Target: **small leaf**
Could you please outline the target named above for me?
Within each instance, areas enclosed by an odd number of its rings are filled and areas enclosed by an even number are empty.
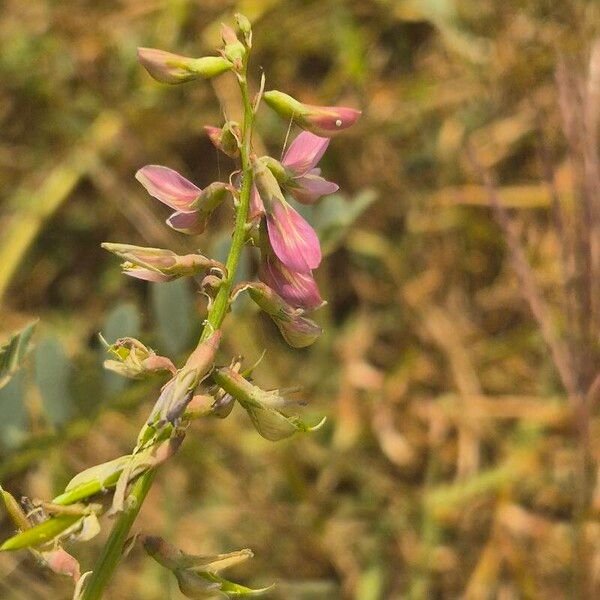
[[[220,585],[220,590],[230,597],[236,598],[239,597],[258,596],[270,590],[274,587],[274,584],[265,588],[256,589],[252,589],[242,585],[232,582],[212,573],[206,573],[200,573],[200,575],[207,580],[213,582],[218,582]]]
[[[28,413],[25,401],[25,393],[26,389],[25,380],[25,374],[22,372],[17,372],[10,380],[7,385],[0,389],[0,413],[3,417],[0,420],[0,440],[5,447],[9,448],[13,448],[21,443],[25,437],[28,418]]]
[[[170,355],[176,355],[184,351],[189,345],[195,324],[193,296],[187,279],[180,279],[173,282],[151,285],[151,295],[153,314],[161,343]]]
[[[54,425],[60,425],[66,422],[73,413],[73,403],[69,387],[69,383],[71,371],[71,365],[59,340],[52,337],[47,337],[39,342],[34,352],[35,380],[41,394],[45,411],[50,422]]]
[[[34,321],[18,332],[12,335],[6,343],[0,346],[0,388],[4,387],[19,368],[25,355],[27,354],[31,337],[38,322]]]

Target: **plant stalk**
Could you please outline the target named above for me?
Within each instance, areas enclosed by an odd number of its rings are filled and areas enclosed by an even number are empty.
[[[235,226],[229,253],[226,263],[227,275],[222,281],[212,305],[208,313],[205,326],[200,337],[200,343],[210,336],[212,332],[220,328],[228,309],[230,295],[243,248],[246,241],[246,225],[248,217],[253,175],[250,160],[254,112],[250,101],[247,80],[248,51],[246,52],[242,72],[238,74],[238,78],[244,107],[244,115],[242,127],[242,141],[240,151],[242,167],[242,182],[236,214]],[[85,585],[80,600],[97,600],[101,599],[119,563],[127,538],[156,475],[156,468],[150,468],[135,481],[129,494],[123,510],[118,517],[93,571]]]

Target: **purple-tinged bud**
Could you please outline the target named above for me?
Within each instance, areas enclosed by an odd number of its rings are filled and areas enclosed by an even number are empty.
[[[276,256],[290,269],[297,272],[306,273],[317,267],[321,261],[321,251],[319,241],[315,232],[302,216],[287,203],[276,179],[272,172],[259,160],[253,159],[252,164],[256,187],[265,207],[267,227],[270,242]]]
[[[212,369],[221,338],[221,331],[216,331],[208,339],[201,341],[189,357],[185,364],[163,388],[161,394],[154,407],[149,419],[149,425],[158,417],[159,423],[174,422],[181,417],[192,398],[196,388],[208,375]]]
[[[138,181],[143,185],[149,194],[176,211],[189,212],[194,211],[189,207],[194,201],[198,199],[202,191],[201,189],[172,169],[158,165],[148,165],[138,170],[135,176]]]
[[[186,276],[194,276],[202,272],[215,269],[225,273],[225,267],[221,263],[198,254],[178,255],[167,249],[141,247],[127,244],[109,243],[104,243],[100,246],[125,260],[121,265],[124,274],[144,280],[156,282],[165,282]]]
[[[221,128],[210,126],[205,126],[204,128],[210,140],[216,148],[232,158],[236,158],[239,154],[239,146],[238,142],[241,138],[241,133],[239,126],[236,122],[229,121]]]
[[[211,56],[199,58],[191,58],[157,49],[139,47],[138,52],[138,59],[152,77],[160,82],[170,84],[177,84],[199,78],[208,79],[219,75],[231,69],[231,62],[222,57]]]
[[[259,278],[292,306],[310,310],[315,309],[323,305],[323,301],[315,281],[311,273],[303,273],[295,272],[286,267],[275,255],[263,255],[259,268]]]
[[[284,119],[291,120],[302,128],[319,136],[329,137],[353,125],[361,115],[361,111],[353,108],[329,106],[320,106],[301,103],[285,93],[275,90],[264,92],[263,98],[268,105]]]
[[[241,289],[246,289],[250,296],[259,307],[270,316],[289,345],[296,348],[300,348],[308,346],[315,342],[322,332],[321,326],[304,316],[302,309],[293,308],[269,287],[263,283],[254,282],[240,285]]]
[[[101,336],[107,351],[114,356],[116,360],[105,360],[104,367],[121,375],[130,378],[139,379],[149,374],[164,371],[168,371],[174,374],[176,369],[171,360],[166,357],[157,355],[152,349],[147,347],[137,339],[128,337],[120,338],[112,345],[108,345]]]

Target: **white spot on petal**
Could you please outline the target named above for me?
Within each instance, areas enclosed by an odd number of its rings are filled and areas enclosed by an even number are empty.
[[[335,123],[337,127],[341,127],[342,123],[342,120],[341,119],[337,119]]]

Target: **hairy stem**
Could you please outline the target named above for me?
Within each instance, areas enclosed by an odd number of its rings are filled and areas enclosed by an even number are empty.
[[[252,182],[252,172],[250,160],[252,131],[254,118],[254,112],[250,101],[246,75],[248,55],[246,52],[242,73],[238,74],[238,78],[244,107],[244,115],[242,129],[242,142],[240,150],[242,166],[242,184],[236,214],[235,226],[229,253],[226,263],[227,275],[223,280],[207,316],[206,323],[200,338],[200,342],[207,338],[216,330],[220,328],[228,309],[230,295],[246,237],[246,225],[248,217]],[[156,468],[151,468],[140,476],[135,482],[128,496],[124,509],[118,517],[93,571],[85,585],[81,600],[100,600],[117,567],[123,551],[123,547],[126,540],[156,475]]]

